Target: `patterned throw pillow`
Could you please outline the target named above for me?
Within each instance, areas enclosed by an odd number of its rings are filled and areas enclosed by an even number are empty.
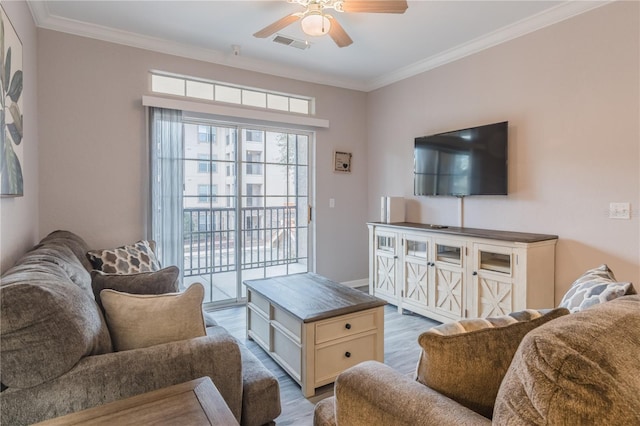
[[[531,330],[549,321],[569,313],[565,308],[557,308],[546,312],[527,310],[500,317],[479,319],[467,319],[434,327],[420,335],[418,341],[422,349],[416,372],[417,381],[441,393],[462,405],[488,418],[492,417],[494,403],[501,383],[509,367],[522,338]]]
[[[571,313],[575,313],[591,306],[618,298],[627,294],[636,294],[635,290],[630,282],[617,282],[612,270],[605,264],[587,271],[573,283],[568,291],[564,296],[559,306],[569,309]]]
[[[142,240],[132,244],[112,249],[94,250],[87,252],[87,256],[94,269],[109,273],[127,274],[145,272],[152,272],[160,270],[160,265],[156,257],[152,248],[156,244],[152,242]]]

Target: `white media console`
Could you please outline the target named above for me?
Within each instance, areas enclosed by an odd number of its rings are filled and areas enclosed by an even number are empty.
[[[368,222],[370,255],[369,260],[369,289],[371,294],[397,306],[400,312],[404,309],[444,322],[466,318],[499,316],[528,308],[537,309],[554,307],[555,247],[558,237],[554,235],[537,234],[453,227],[436,227],[432,225],[405,222],[393,223]]]

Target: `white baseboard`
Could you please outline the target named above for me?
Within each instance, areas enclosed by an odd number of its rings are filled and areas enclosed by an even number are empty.
[[[355,280],[346,282],[342,282],[341,284],[352,288],[367,286],[369,285],[369,281],[367,277],[363,279]]]

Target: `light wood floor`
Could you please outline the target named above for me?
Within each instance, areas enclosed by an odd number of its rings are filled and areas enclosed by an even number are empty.
[[[333,384],[317,389],[316,395],[308,399],[304,398],[299,385],[295,382],[255,343],[246,339],[246,306],[239,306],[211,312],[217,322],[248,347],[260,360],[265,366],[275,374],[279,381],[281,393],[282,414],[276,419],[277,426],[293,425],[298,426],[313,425],[313,410],[315,403],[333,394]],[[417,341],[419,334],[431,327],[440,323],[406,311],[403,315],[399,314],[395,306],[387,305],[385,309],[385,363],[403,374],[410,375],[414,373],[420,350]]]

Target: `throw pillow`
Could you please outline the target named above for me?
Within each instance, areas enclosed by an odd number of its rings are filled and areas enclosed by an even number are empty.
[[[564,296],[559,306],[569,309],[572,314],[594,305],[615,299],[626,294],[636,294],[635,290],[630,282],[617,282],[612,270],[605,264],[587,271],[573,283],[568,291]]]
[[[109,273],[116,273],[127,274],[134,273],[159,271],[160,265],[152,248],[155,243],[148,241],[142,240],[130,245],[127,245],[112,249],[92,250],[86,254],[94,269]]]
[[[101,298],[105,311],[107,323],[113,342],[115,350],[120,351],[147,347],[169,342],[188,339],[206,335],[202,309],[202,304],[204,296],[204,287],[199,283],[194,283],[182,293],[171,293],[159,295],[135,295],[108,289],[101,291]]]
[[[495,403],[494,423],[502,425],[521,424],[538,425],[640,425],[640,375],[638,371],[638,347],[640,340],[640,295],[630,295],[566,316],[534,330],[524,338],[502,383]]]
[[[111,274],[96,270],[91,271],[91,284],[96,301],[101,308],[103,308],[100,293],[103,289],[109,289],[132,294],[156,294],[175,293],[179,291],[179,270],[176,266],[171,266],[160,270],[152,272],[143,272],[132,274]]]
[[[435,327],[420,335],[418,340],[422,350],[416,373],[418,381],[456,401],[462,405],[488,418],[492,417],[494,403],[502,380],[523,337],[531,330],[555,318],[568,314],[568,309],[556,308],[545,313],[529,310],[525,312],[494,318],[461,320],[456,323],[446,324]]]

